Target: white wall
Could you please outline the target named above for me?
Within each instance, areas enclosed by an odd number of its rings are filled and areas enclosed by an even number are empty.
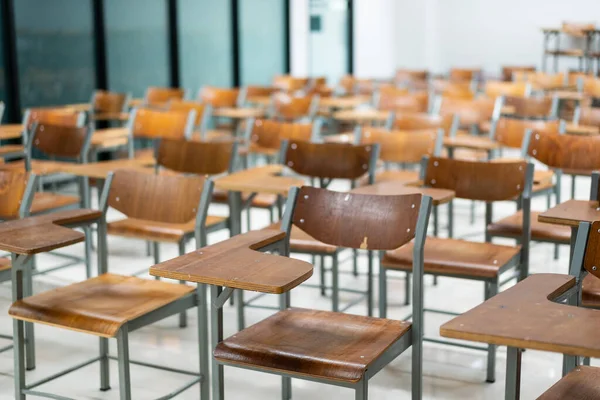
[[[290,66],[291,74],[297,76],[307,76],[309,73],[308,69],[309,65],[309,0],[291,0],[290,5]]]

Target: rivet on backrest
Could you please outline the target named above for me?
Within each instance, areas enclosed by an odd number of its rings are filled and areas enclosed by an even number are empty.
[[[363,166],[363,169],[367,170],[366,169],[368,168],[367,164],[363,164],[362,168]]]
[[[412,203],[411,208],[415,208],[415,204],[413,204]]]
[[[287,165],[289,166],[293,166],[293,162],[292,161],[288,161]]]
[[[299,223],[300,221],[300,223],[304,223],[304,219],[300,219]]]
[[[435,184],[436,182],[435,178],[434,180],[433,178],[431,181],[431,184]]]
[[[309,197],[310,196],[306,195],[305,194],[304,199],[308,199]]]
[[[291,147],[294,151],[297,147],[297,144],[296,143],[292,143],[291,146]]]
[[[436,168],[439,164],[439,162],[438,161],[434,161],[434,165]]]
[[[532,152],[533,155],[536,155],[537,154],[537,150],[535,149],[533,149]]]

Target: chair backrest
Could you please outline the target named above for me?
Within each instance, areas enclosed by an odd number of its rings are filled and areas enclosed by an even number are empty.
[[[513,200],[526,193],[530,193],[533,176],[527,176],[529,170],[528,165],[525,161],[487,162],[472,161],[435,157],[430,157],[427,162],[424,181],[425,185],[433,188],[454,190],[457,198],[489,202]]]
[[[414,131],[388,130],[380,128],[373,128],[369,127],[363,128],[358,127],[356,133],[355,143],[363,145],[375,143],[379,145],[379,159],[385,162],[396,163],[419,163],[424,156],[436,155],[440,153],[444,134],[442,129],[431,129]]]
[[[278,91],[278,89],[274,87],[270,86],[263,86],[249,85],[244,88],[245,95],[245,99],[256,97],[269,97]]]
[[[407,93],[405,89],[385,90],[380,89],[379,94],[378,108],[381,110],[388,110],[402,112],[427,112],[429,100],[429,93],[426,91],[411,93]]]
[[[492,123],[490,130],[490,139],[494,140],[506,147],[513,148],[521,148],[525,134],[528,129],[545,131],[559,134],[561,129],[561,123],[556,120],[549,121],[537,120],[530,120],[506,118],[500,118]]]
[[[305,94],[308,95],[317,95],[320,97],[332,97],[334,93],[334,88],[332,88],[326,85],[314,85],[316,86],[312,86],[306,90],[305,89]]]
[[[577,84],[579,91],[589,96],[596,97],[600,97],[600,78],[593,76],[580,76],[577,80]]]
[[[233,141],[213,141],[207,142],[193,141],[189,141],[182,139],[161,139],[157,145],[156,156],[157,165],[174,171],[199,175],[214,175],[233,171],[236,159],[237,151],[237,142]]]
[[[535,72],[536,70],[536,66],[503,66],[501,71],[502,79],[505,81],[512,81],[514,72],[518,71],[529,72]]]
[[[428,80],[429,76],[429,71],[425,70],[420,70],[406,69],[402,68],[396,70],[394,80],[396,84],[401,84],[413,81],[424,81]]]
[[[345,143],[313,143],[302,141],[290,140],[287,144],[283,164],[299,174],[312,177],[331,179],[346,179],[355,180],[368,173],[371,179],[375,169],[378,156],[378,145],[361,145],[357,146]]]
[[[455,98],[447,96],[442,96],[440,105],[439,114],[443,116],[454,115],[458,115],[461,126],[466,126],[477,125],[483,122],[493,120],[500,112],[498,102],[491,98],[484,97],[475,99]]]
[[[503,103],[506,106],[510,106],[514,108],[513,116],[521,118],[555,118],[558,110],[558,98],[554,96],[530,97],[505,96]]]
[[[442,128],[447,135],[452,131],[453,125],[453,114],[449,113],[442,115],[431,115],[424,113],[400,113],[395,115],[393,120],[392,129],[404,131],[423,130]]]
[[[145,94],[144,101],[145,105],[150,106],[163,106],[171,100],[176,99],[182,99],[185,97],[185,93],[184,89],[177,88],[159,87],[148,87]]]
[[[36,180],[35,175],[18,170],[0,170],[0,219],[4,220],[22,217],[28,215],[32,199],[35,192]]]
[[[575,112],[574,119],[574,123],[589,126],[593,126],[600,127],[600,108],[585,106],[587,107],[578,107]]]
[[[600,136],[557,135],[555,132],[535,131],[529,130],[526,135],[523,143],[524,149],[528,155],[532,157],[551,168],[583,171],[588,173],[595,170],[600,170]]]
[[[205,133],[208,124],[210,119],[211,113],[211,106],[207,104],[195,101],[191,101],[179,100],[170,100],[166,108],[169,111],[178,111],[183,112],[187,114],[191,111],[194,111],[196,116],[194,123],[195,127],[199,127],[201,134]]]
[[[486,81],[484,88],[484,92],[486,96],[493,98],[501,96],[513,96],[524,97],[529,96],[531,91],[531,85],[527,82],[493,81]]]
[[[471,81],[456,81],[436,79],[431,82],[431,89],[434,93],[443,95],[443,96],[448,98],[467,99],[473,99],[475,96],[475,92]]]
[[[196,217],[203,189],[205,178],[197,175],[190,176],[176,175],[159,175],[149,172],[130,170],[119,170],[114,172],[110,180],[110,185],[105,207],[110,206],[130,218],[167,223],[180,224],[187,223]]]
[[[303,77],[295,77],[288,75],[279,75],[274,77],[273,82],[273,86],[280,90],[287,92],[293,92],[304,89],[309,83],[309,78]]]
[[[35,123],[30,130],[30,139],[27,144],[26,156],[28,161],[31,161],[31,150],[34,148],[39,150],[48,156],[55,157],[75,159],[85,163],[89,149],[91,138],[93,132],[90,125],[82,127],[78,127],[55,125],[44,123]]]
[[[130,97],[128,93],[120,93],[101,90],[97,90],[93,92],[92,103],[93,112],[102,113],[117,113],[126,111]]]
[[[315,102],[318,102],[318,96],[314,95],[308,96],[297,97],[290,94],[281,92],[282,93],[277,93],[272,96],[272,103],[275,116],[284,120],[292,121],[304,118],[312,118],[316,112]]]
[[[73,126],[71,127],[82,126],[85,122],[85,114],[66,107],[64,108],[30,108],[25,111],[23,118],[23,124],[26,130],[31,128],[34,123],[45,123],[54,125]]]
[[[391,196],[366,195],[331,191],[325,189],[303,186],[299,190],[295,199],[291,223],[319,241],[330,245],[356,249],[375,250],[392,250],[400,247],[415,238],[419,216],[422,196],[418,194]]]
[[[565,73],[560,73],[554,74],[539,72],[515,71],[512,78],[516,81],[526,81],[531,83],[532,89],[537,90],[554,89],[562,87],[565,85]]]
[[[449,72],[449,79],[452,81],[469,81],[480,80],[482,76],[482,68],[451,68]]]
[[[200,90],[198,94],[198,100],[203,103],[209,104],[214,108],[223,108],[236,107],[238,100],[239,93],[239,89],[233,88],[220,88],[209,86],[203,86]]]
[[[278,151],[281,147],[282,141],[286,140],[303,141],[313,141],[319,134],[320,126],[320,122],[308,123],[297,123],[283,122],[264,119],[248,120],[246,134],[247,142],[250,143],[250,150],[267,149]]]

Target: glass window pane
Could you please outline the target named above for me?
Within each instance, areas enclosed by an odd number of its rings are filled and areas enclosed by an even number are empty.
[[[178,27],[179,41],[181,84],[187,91],[195,96],[201,86],[206,85],[229,87],[233,84],[232,67],[232,38],[231,15],[231,2],[223,0],[178,0]]]
[[[92,10],[91,1],[73,0],[19,0],[14,2],[17,55],[21,103],[22,107],[54,105],[89,101],[95,86],[95,69]]]
[[[135,97],[142,97],[149,86],[170,86],[169,77],[170,73],[168,43],[167,14],[167,2],[163,0],[104,0],[104,6],[105,16],[108,83],[110,90],[121,92],[129,92]]]
[[[281,0],[240,0],[239,5],[240,40],[240,78],[242,85],[269,85],[275,75],[285,73],[286,44],[285,37],[285,2]]]

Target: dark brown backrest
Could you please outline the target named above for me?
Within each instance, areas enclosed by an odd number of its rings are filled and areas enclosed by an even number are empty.
[[[313,96],[308,96],[296,97],[287,93],[277,93],[272,96],[274,109],[278,117],[282,117],[286,120],[295,120],[308,116],[310,112]]]
[[[249,139],[250,144],[250,148],[257,148],[280,150],[282,140],[310,141],[312,137],[313,124],[309,123],[293,123],[262,119],[256,119],[253,124]]]
[[[29,174],[25,172],[14,170],[0,170],[0,219],[4,220],[18,218],[20,209],[28,182]]]
[[[533,131],[529,139],[529,145],[527,153],[534,158],[551,168],[579,170],[580,171],[591,171],[600,169],[600,136],[559,135],[554,132],[537,131]]]
[[[546,132],[552,132],[558,134],[560,131],[560,125],[559,121],[521,120],[523,119],[500,118],[492,129],[493,139],[504,146],[512,148],[521,148],[525,134],[528,129],[545,131]]]
[[[600,108],[592,107],[580,107],[580,115],[578,123],[581,125],[593,126],[600,127]]]
[[[477,80],[481,78],[482,74],[482,68],[451,68],[449,74],[449,79],[452,81],[468,81]]]
[[[515,199],[525,190],[527,163],[523,161],[509,161],[500,163],[471,161],[436,157],[429,157],[424,182],[428,187],[443,189],[454,190],[457,198],[485,201],[489,202]]]
[[[213,108],[219,108],[234,107],[237,105],[237,101],[239,93],[239,89],[220,88],[208,86],[204,86],[200,89],[199,96],[199,100],[204,103],[210,104]]]
[[[76,158],[81,157],[85,146],[89,144],[90,135],[91,133],[88,126],[82,127],[74,127],[57,125],[53,125],[45,123],[35,123],[31,130],[31,146],[41,151],[49,156],[69,158]]]
[[[294,225],[321,242],[331,245],[357,249],[380,250],[392,250],[400,247],[414,238],[421,201],[421,195],[417,194],[397,196],[388,196],[366,195],[329,191],[329,190],[303,186],[298,193],[292,221]]]
[[[396,163],[417,163],[421,161],[424,156],[433,155],[435,151],[437,137],[438,133],[437,129],[406,131],[397,130],[391,131],[380,128],[372,128],[368,127],[363,129],[360,142],[362,145],[379,143],[379,157],[382,161]]]
[[[453,119],[453,115],[447,112],[444,116],[431,115],[424,113],[397,113],[393,122],[393,129],[404,131],[443,128],[446,134],[451,130]]]
[[[208,142],[192,141],[187,141],[183,139],[161,139],[156,154],[157,160],[157,164],[168,169],[184,173],[191,173],[199,175],[213,175],[223,173],[229,170],[234,153],[234,142],[230,141],[212,141]]]
[[[132,126],[132,133],[134,137],[145,138],[182,138],[189,134],[188,130],[194,127],[188,126],[189,113],[178,111],[166,111],[153,109],[139,108],[134,111]]]
[[[503,65],[501,75],[502,73],[502,79],[505,81],[512,81],[513,79],[513,73],[517,71],[534,72],[536,71],[536,66],[504,66]]]
[[[152,172],[145,172],[130,170],[118,170],[114,174],[108,198],[108,205],[112,207],[131,218],[167,223],[186,223],[195,218],[204,184],[204,178],[199,176],[157,175]]]
[[[295,141],[293,140],[288,143],[284,164],[297,173],[302,175],[314,177],[336,179],[349,179],[354,180],[364,175],[369,172],[372,153],[374,150],[372,145],[364,145],[356,146],[344,143],[313,143],[302,141]]]
[[[504,105],[514,107],[514,116],[526,118],[548,118],[554,113],[554,99],[548,96],[542,97],[527,97],[505,96],[504,101]]]
[[[586,271],[597,278],[600,278],[600,270],[599,266],[600,262],[600,221],[594,221],[591,225],[588,236],[588,238],[583,265]]]
[[[200,102],[192,101],[188,101],[175,99],[168,102],[166,109],[170,111],[178,111],[186,113],[186,115],[193,110],[196,112],[195,126],[201,125],[203,121],[204,113],[206,108],[206,104]]]
[[[185,95],[185,90],[178,88],[156,87],[148,87],[146,91],[145,97],[145,101],[146,105],[151,106],[163,106],[171,100],[176,99],[183,99]]]
[[[119,93],[102,90],[96,90],[94,93],[92,102],[93,110],[100,113],[118,113],[124,111],[126,106],[126,103],[128,99],[128,95],[125,93]]]
[[[389,90],[380,90],[379,109],[384,110],[389,110],[401,112],[426,112],[428,108],[429,93],[425,91],[412,93],[401,93],[407,91],[404,89],[395,89],[395,91]]]
[[[476,125],[482,122],[491,120],[494,113],[496,104],[495,99],[483,97],[475,99],[457,98],[450,96],[443,96],[440,109],[440,114],[445,116],[452,115],[450,116],[458,115],[461,125]]]

